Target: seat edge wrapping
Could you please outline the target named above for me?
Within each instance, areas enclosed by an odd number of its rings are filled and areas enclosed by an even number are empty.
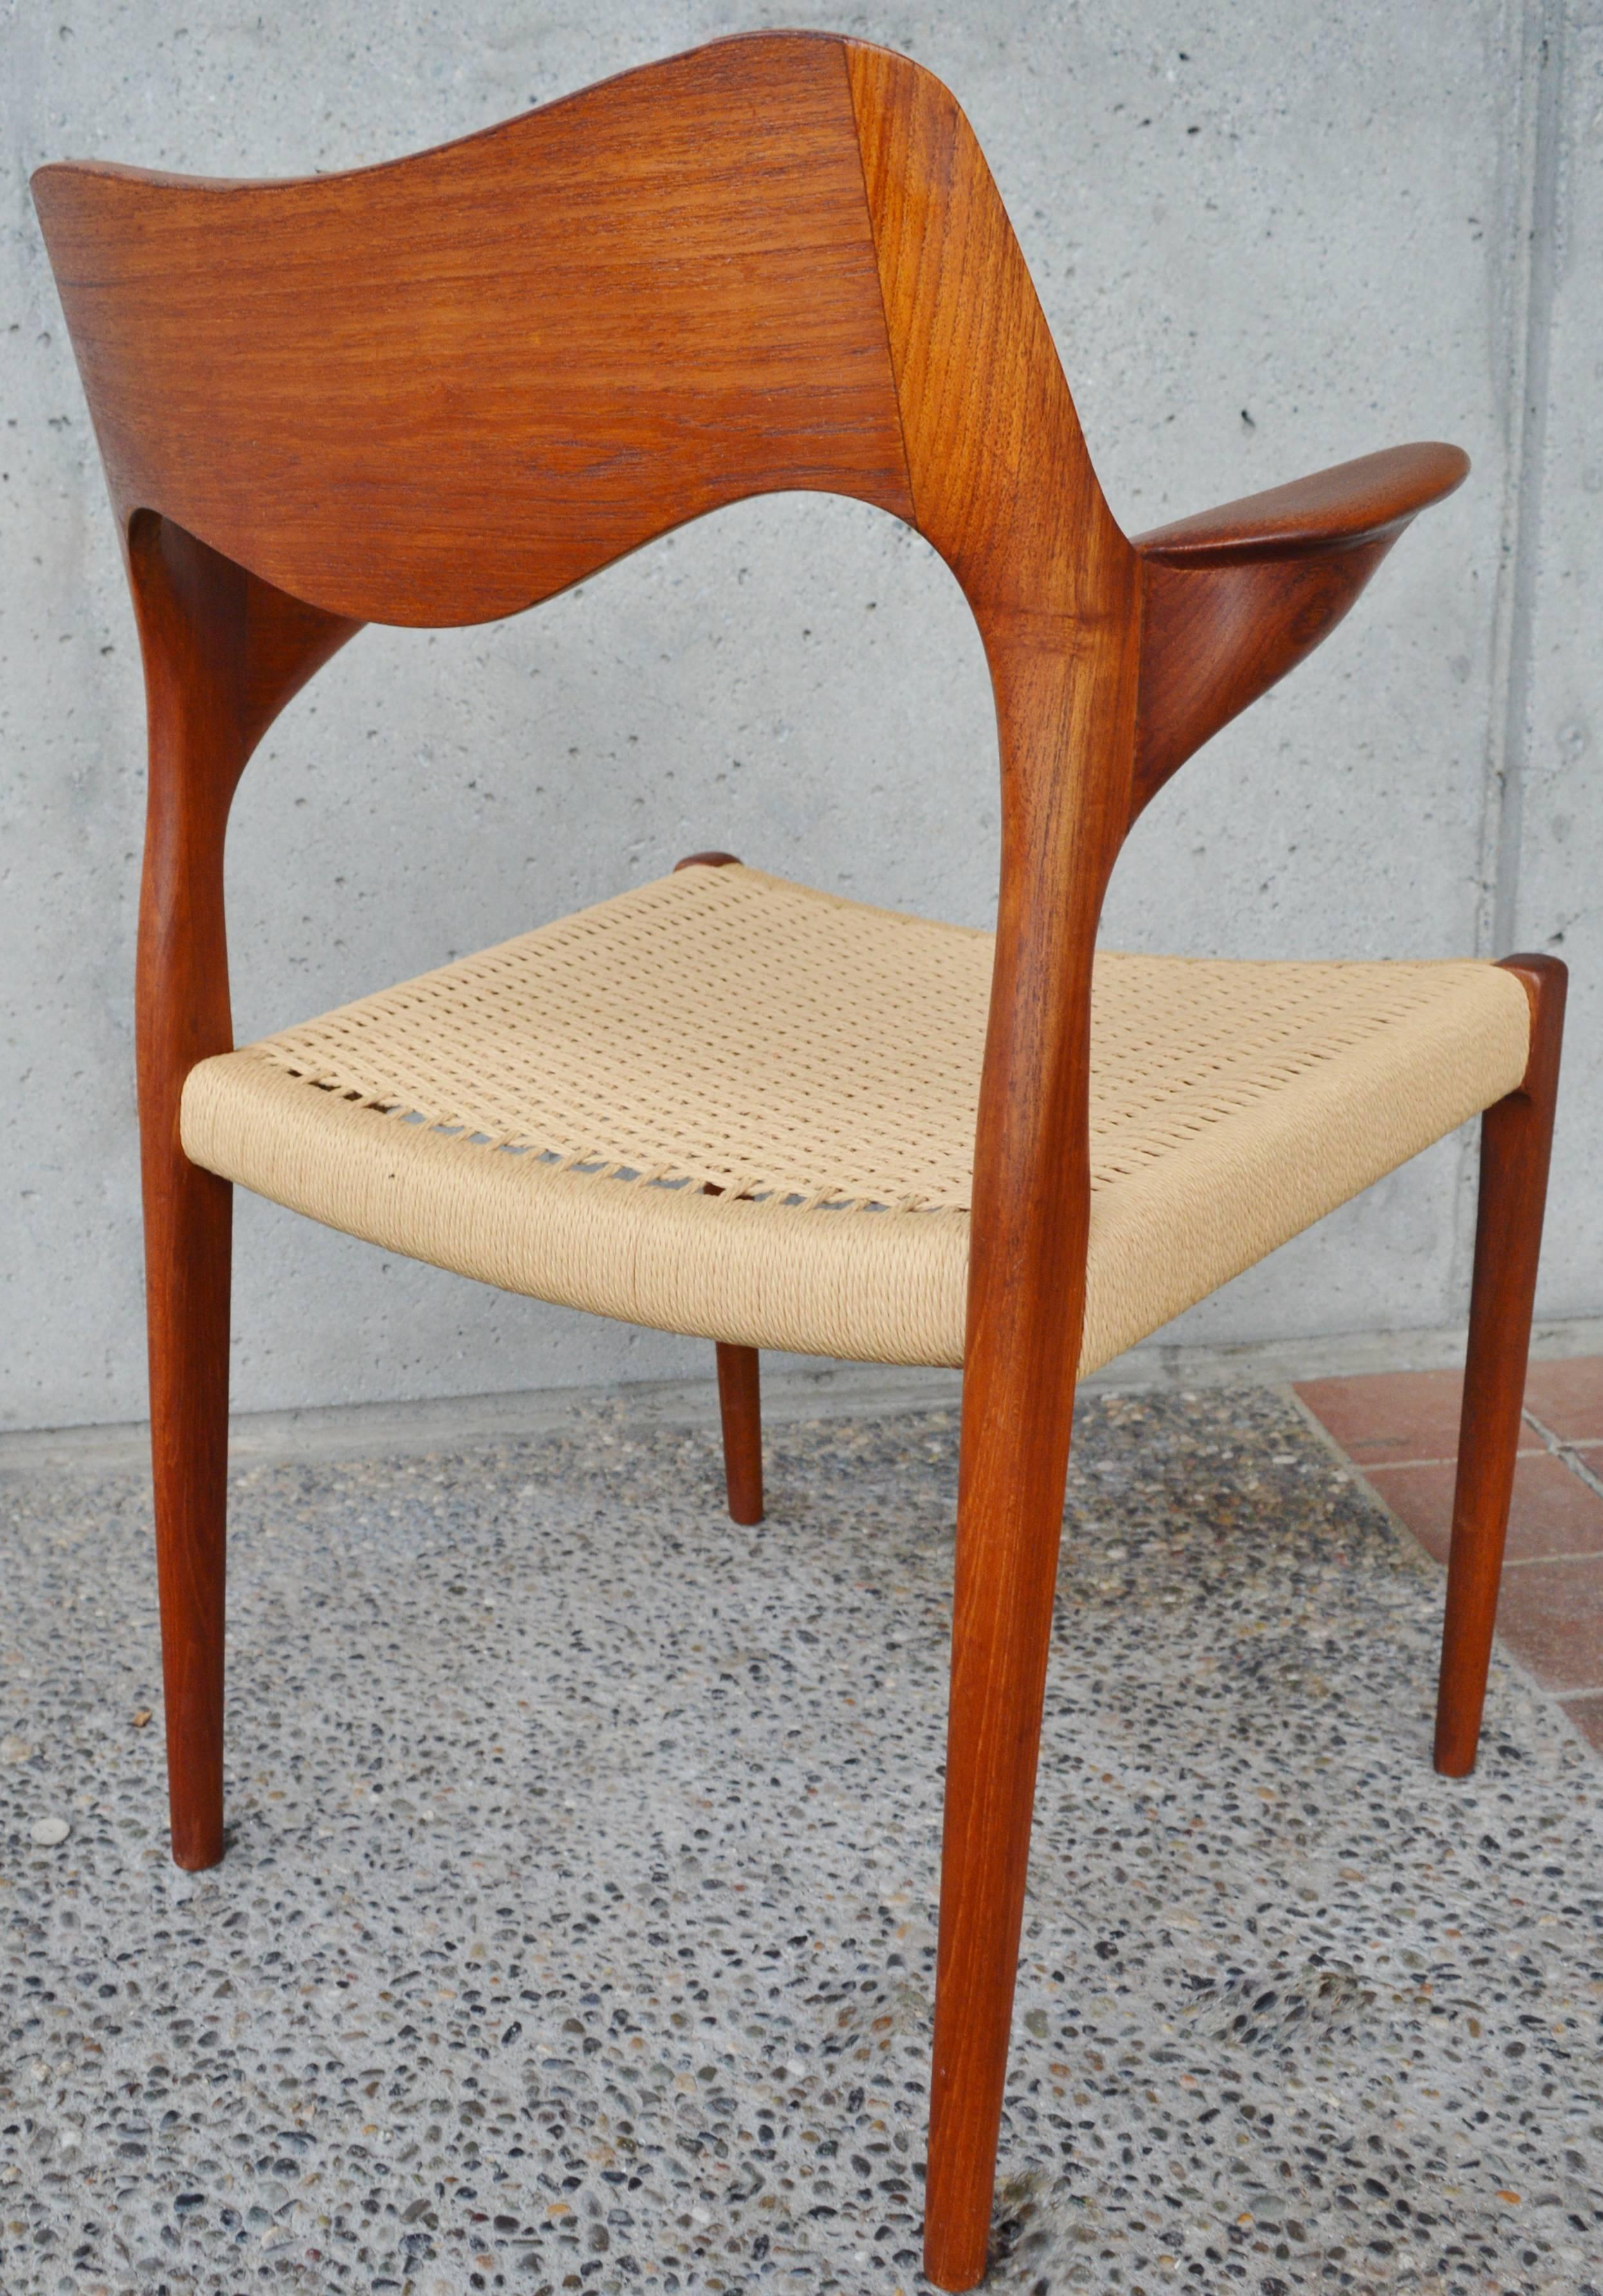
[[[619,1182],[387,1117],[309,1086],[249,1049],[199,1063],[184,1087],[181,1138],[191,1160],[338,1230],[507,1290],[687,1335],[864,1361],[950,1365],[962,1362],[969,1222],[961,1212],[796,1208]],[[1410,1015],[1188,1142],[1183,1150],[1094,1192],[1081,1376],[1096,1370],[1518,1085],[1528,1056],[1529,1004],[1517,977],[1487,964],[1445,1006]]]

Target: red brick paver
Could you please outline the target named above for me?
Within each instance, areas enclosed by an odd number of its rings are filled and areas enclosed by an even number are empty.
[[[1603,1442],[1603,1358],[1587,1357],[1532,1364],[1528,1369],[1525,1397],[1526,1413],[1563,1443],[1582,1445]]]
[[[1570,1468],[1562,1457],[1541,1449],[1517,1460],[1504,1563],[1603,1554],[1603,1497]],[[1441,1463],[1363,1468],[1365,1477],[1436,1561],[1447,1563],[1457,1464],[1451,1458]]]
[[[1461,1374],[1454,1370],[1350,1376],[1301,1383],[1295,1391],[1354,1463],[1361,1467],[1426,1461],[1451,1461],[1456,1456],[1462,1386]],[[1527,1427],[1521,1448],[1541,1449],[1541,1437]]]
[[[1588,1695],[1574,1696],[1565,1701],[1566,1711],[1586,1740],[1603,1754],[1603,1692]]]
[[[1582,1735],[1603,1753],[1603,1357],[1533,1364],[1525,1391],[1525,1431],[1517,1470],[1497,1628],[1505,1647],[1542,1687],[1559,1697]],[[1449,1545],[1461,1379],[1457,1372],[1369,1374],[1300,1383],[1295,1391],[1371,1486],[1437,1562],[1445,1563]]]

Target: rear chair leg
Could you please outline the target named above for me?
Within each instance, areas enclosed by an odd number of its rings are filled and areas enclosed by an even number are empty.
[[[942,2291],[969,2291],[984,2276],[1020,1939],[1064,1505],[1073,1385],[1059,1381],[1048,1393],[1022,1394],[1007,1408],[1007,1381],[972,1350],[966,1382],[955,1583],[924,2251],[924,2272]]]
[[[167,520],[139,511],[127,529],[128,566],[146,670],[150,765],[136,1005],[145,1236],[153,1478],[173,1855],[180,1867],[203,1869],[223,1857],[222,1761],[226,1451],[232,1190],[226,1182],[189,1162],[180,1142],[184,1080],[198,1062],[232,1048],[222,864],[229,804],[252,747],[288,699],[360,626],[282,594]]]
[[[232,1189],[226,1182],[188,1163],[175,1145],[163,1174],[152,1170],[159,1157],[146,1151],[147,1301],[154,1497],[172,1855],[178,1866],[193,1871],[216,1865],[223,1856],[223,1754],[226,1515]]]
[[[718,1342],[716,1355],[728,1509],[735,1523],[751,1526],[762,1521],[764,1508],[759,1352],[755,1348]]]
[[[717,1367],[729,1514],[736,1523],[751,1527],[761,1521],[764,1514],[759,1364],[758,1349],[736,1344],[716,1343]],[[737,857],[721,851],[703,851],[685,857],[675,864],[675,873],[695,866],[719,867],[738,865]],[[709,1182],[703,1193],[715,1195],[721,1192]]]
[[[1566,986],[1566,968],[1558,959],[1521,955],[1503,961],[1522,980],[1532,1003],[1529,1066],[1519,1087],[1486,1111],[1483,1118],[1478,1214],[1434,1745],[1435,1767],[1447,1776],[1467,1776],[1476,1765],[1520,1425],[1549,1167]]]

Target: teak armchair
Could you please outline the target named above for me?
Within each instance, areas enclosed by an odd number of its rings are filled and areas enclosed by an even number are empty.
[[[762,1509],[756,1350],[765,1345],[966,1370],[925,2232],[929,2276],[955,2292],[983,2275],[1075,1381],[1424,1146],[1484,1110],[1481,1198],[1435,1759],[1452,1775],[1474,1763],[1501,1560],[1541,1220],[1566,980],[1558,963],[1217,964],[1092,954],[1105,886],[1130,824],[1183,760],[1328,634],[1413,516],[1459,485],[1468,464],[1452,447],[1404,446],[1129,540],[1099,493],[1051,339],[996,190],[958,105],[917,64],[849,38],[783,33],[733,39],[625,76],[449,146],[351,174],[277,183],[200,182],[92,162],[45,167],[34,185],[124,538],[148,682],[150,781],[138,973],[138,1043],[158,1549],[174,1857],[193,1868],[221,1857],[225,1503],[231,1182],[397,1250],[518,1290],[717,1341],[731,1508],[745,1522]],[[598,907],[243,1050],[232,1049],[221,866],[230,797],[264,728],[361,624],[464,625],[527,608],[681,522],[746,496],[799,488],[859,496],[917,527],[956,573],[982,632],[995,689],[1004,790],[1000,900],[995,939],[809,892],[714,854]]]

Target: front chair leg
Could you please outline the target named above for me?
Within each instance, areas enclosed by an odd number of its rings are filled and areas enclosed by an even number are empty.
[[[1566,967],[1553,957],[1532,955],[1504,960],[1525,985],[1532,1004],[1531,1048],[1526,1073],[1519,1088],[1487,1110],[1483,1117],[1479,1202],[1435,1734],[1434,1767],[1447,1776],[1467,1776],[1476,1765],[1519,1433],[1547,1184],[1566,985]]]
[[[716,1357],[728,1510],[734,1522],[750,1527],[763,1521],[764,1505],[759,1351],[755,1348],[717,1342]]]

